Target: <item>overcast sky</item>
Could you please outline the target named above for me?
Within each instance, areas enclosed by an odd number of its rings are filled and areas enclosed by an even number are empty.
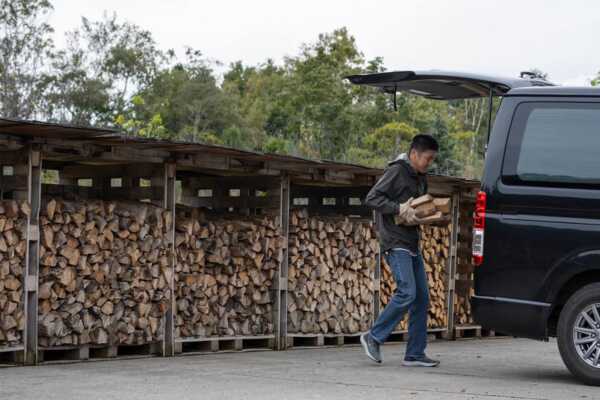
[[[319,34],[345,26],[356,39],[359,48],[368,59],[382,55],[387,69],[451,69],[516,77],[520,71],[534,67],[549,73],[551,80],[564,84],[584,84],[600,70],[600,1],[594,0],[519,0],[482,1],[472,0],[427,1],[423,0],[368,1],[312,0],[291,1],[279,0],[230,1],[224,0],[52,0],[55,9],[50,21],[55,28],[57,45],[62,46],[64,32],[79,26],[81,16],[99,20],[105,11],[116,12],[118,16],[151,31],[160,47],[182,50],[185,45],[201,50],[206,57],[226,64],[238,60],[248,64],[259,64],[269,57],[279,61],[286,55],[296,55],[302,43],[314,42]]]

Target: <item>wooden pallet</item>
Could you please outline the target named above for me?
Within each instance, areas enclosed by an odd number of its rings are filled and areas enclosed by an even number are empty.
[[[81,361],[127,357],[145,357],[157,355],[161,353],[162,343],[149,343],[138,345],[94,345],[72,346],[65,346],[47,347],[38,349],[38,356],[39,362]]]
[[[428,336],[428,341],[433,341],[437,340],[448,339],[447,328],[433,328],[427,330]],[[391,334],[385,343],[396,342],[404,342],[408,341],[409,336],[408,334],[408,330],[399,330],[401,331],[396,331]]]
[[[230,351],[261,350],[270,350],[274,348],[274,343],[275,337],[272,335],[264,335],[262,336],[241,336],[219,337],[193,338],[182,338],[176,339],[175,348],[175,354],[204,353]]]
[[[11,366],[22,363],[22,360],[24,348],[23,346],[0,346],[0,366]]]
[[[287,337],[287,348],[303,348],[329,346],[333,346],[356,345],[360,344],[360,334],[289,334]]]
[[[454,337],[457,339],[463,339],[482,338],[482,330],[481,326],[477,325],[459,325],[455,327],[455,332]]]
[[[495,338],[510,337],[506,335],[491,329],[485,329],[478,325],[460,325],[455,327],[455,338],[458,339],[488,338]]]

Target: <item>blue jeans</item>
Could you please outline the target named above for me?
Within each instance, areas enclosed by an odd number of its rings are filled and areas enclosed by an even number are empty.
[[[424,356],[427,343],[427,323],[429,299],[428,281],[420,251],[415,257],[405,250],[391,250],[385,254],[386,260],[392,271],[397,287],[391,300],[380,314],[370,330],[370,334],[377,343],[383,344],[403,319],[406,313],[410,310],[409,323],[409,339],[406,351],[405,358],[420,358]]]

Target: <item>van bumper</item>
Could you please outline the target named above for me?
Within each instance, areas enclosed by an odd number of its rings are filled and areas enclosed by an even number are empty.
[[[473,316],[476,322],[486,329],[490,329],[505,334],[513,336],[536,339],[548,339],[547,326],[547,322],[550,311],[550,304],[513,299],[481,296],[474,295],[471,300]]]

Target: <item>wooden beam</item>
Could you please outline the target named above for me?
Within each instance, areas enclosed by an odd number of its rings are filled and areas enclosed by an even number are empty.
[[[328,169],[324,171],[324,175],[326,180],[332,180],[334,181],[339,180],[348,181],[352,182],[356,176],[352,173],[351,173],[344,171],[334,171]]]
[[[190,155],[184,158],[177,159],[177,166],[188,167],[198,169],[223,170],[229,170],[232,166],[232,162],[230,157],[219,156],[209,155],[203,155],[198,154],[194,155]]]
[[[86,177],[95,178],[93,177],[121,178],[126,176],[135,177],[151,178],[160,175],[162,179],[163,166],[149,163],[137,163],[135,164],[99,165],[80,165],[82,164],[65,166],[61,171],[61,175],[68,177],[72,177],[81,178]]]
[[[286,162],[278,161],[269,161],[268,168],[280,171],[285,171],[291,173],[309,174],[313,174],[318,173],[318,164],[312,166],[308,166],[314,163],[304,162],[300,162],[284,161]]]
[[[379,246],[379,250],[376,258],[376,262],[374,274],[373,278],[374,280],[373,308],[373,318],[371,324],[375,322],[378,317],[380,313],[381,276],[382,256],[382,249],[380,244]],[[374,210],[372,213],[372,218],[374,225],[376,222],[376,213]]]
[[[34,365],[38,363],[38,309],[39,257],[39,218],[41,203],[42,154],[37,147],[30,146],[28,150],[28,176],[27,180],[28,188],[28,201],[31,207],[31,211],[27,223],[27,236],[26,267],[24,271],[25,293],[24,297],[25,301],[24,308],[25,312],[26,324],[24,338],[25,349],[24,354],[24,362],[30,365]]]
[[[11,165],[25,163],[27,162],[26,157],[27,152],[17,151],[12,150],[10,151],[0,151],[0,165]]]
[[[260,189],[261,187],[266,189],[271,188],[280,188],[280,180],[276,178],[257,176],[229,176],[227,177],[191,177],[186,179],[187,186],[193,190],[202,189],[209,189],[216,186],[233,189],[234,188],[253,188]]]
[[[285,173],[281,178],[280,213],[281,232],[285,242],[285,246],[282,250],[282,259],[278,267],[277,278],[275,282],[276,294],[276,303],[274,308],[275,334],[275,344],[276,350],[285,350],[287,347],[287,319],[288,307],[287,302],[288,280],[289,258],[289,230],[290,208],[290,179]]]
[[[142,162],[160,164],[170,157],[169,153],[165,151],[151,150],[144,149],[139,146],[125,145],[96,144],[75,142],[46,141],[41,148],[47,158],[54,160],[73,161],[80,161],[95,162],[93,161],[136,163]]]
[[[23,148],[24,146],[23,140],[9,135],[4,134],[0,134],[0,148],[3,148],[3,150],[11,150],[9,151],[19,150]]]
[[[111,146],[111,151],[108,153],[104,153],[100,155],[100,159],[111,160],[120,160],[133,162],[162,163],[171,156],[169,153],[164,151],[148,150],[137,148],[122,146]]]
[[[456,190],[452,196],[452,227],[448,263],[448,292],[447,307],[448,323],[447,338],[451,339],[455,339],[455,329],[454,312],[455,306],[454,302],[455,292],[455,285],[457,266],[457,255],[459,226],[460,204],[461,198],[460,191]]]
[[[165,318],[164,340],[163,347],[163,356],[175,356],[175,319],[176,315],[175,286],[176,255],[175,242],[176,199],[176,163],[165,163],[164,168],[164,208],[172,214],[171,222],[171,226],[166,227],[169,237],[169,255],[170,281],[168,282],[170,294],[170,301]]]

